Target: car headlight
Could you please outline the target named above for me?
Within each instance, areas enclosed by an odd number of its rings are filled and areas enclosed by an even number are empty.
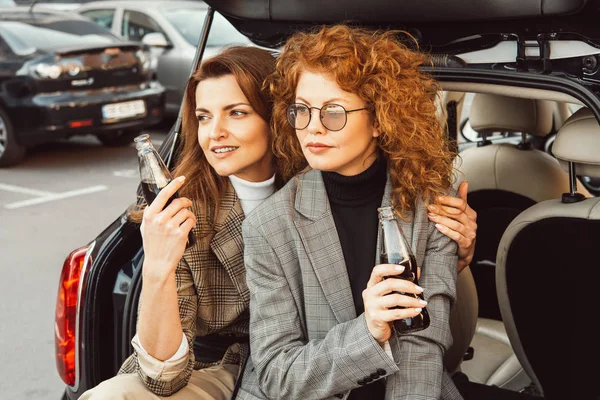
[[[77,61],[72,61],[67,64],[63,66],[63,70],[64,70],[70,75],[68,76],[74,77],[78,75],[81,71],[82,67],[81,63]]]
[[[62,69],[60,65],[55,65],[57,64],[52,65],[50,64],[42,63],[35,66],[34,70],[37,75],[42,78],[46,78],[55,79],[59,78],[62,73]]]

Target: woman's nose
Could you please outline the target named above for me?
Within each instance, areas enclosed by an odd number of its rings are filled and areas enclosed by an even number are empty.
[[[224,123],[219,119],[214,117],[212,126],[209,135],[210,139],[215,140],[226,137],[227,135],[227,130]]]
[[[311,118],[310,119],[309,124],[307,127],[308,132],[312,134],[321,134],[325,133],[326,129],[322,123],[321,120],[320,110],[315,108],[311,108],[310,110],[311,114]]]

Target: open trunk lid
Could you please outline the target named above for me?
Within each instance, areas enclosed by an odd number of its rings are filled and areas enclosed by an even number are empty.
[[[328,2],[320,0],[206,0],[209,5],[224,16],[241,32],[257,44],[269,47],[279,47],[296,29],[304,29],[311,25],[347,22],[375,28],[396,29],[406,30],[419,40],[420,46],[434,52],[453,53],[490,47],[502,40],[506,40],[506,35],[514,35],[520,40],[537,40],[539,35],[551,35],[558,40],[573,39],[582,40],[594,46],[600,47],[600,32],[597,28],[600,0],[416,0],[397,2],[386,0],[349,0],[342,2]]]

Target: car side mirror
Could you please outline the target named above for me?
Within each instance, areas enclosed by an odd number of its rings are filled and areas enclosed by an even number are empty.
[[[159,32],[152,32],[154,33],[149,33],[143,36],[142,43],[152,47],[167,48],[171,48],[172,46],[167,40],[164,34]]]

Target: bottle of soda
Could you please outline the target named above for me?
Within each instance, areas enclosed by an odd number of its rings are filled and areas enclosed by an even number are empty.
[[[149,206],[163,187],[164,188],[173,178],[170,172],[162,159],[156,150],[151,141],[148,134],[143,134],[134,138],[136,148],[139,162],[139,168],[141,180],[141,184],[143,196]],[[193,246],[196,241],[192,231],[189,231],[186,248]],[[173,199],[179,197],[177,192],[165,203],[165,208],[170,204]]]
[[[404,266],[404,270],[401,274],[387,277],[408,280],[418,285],[418,269],[415,257],[401,229],[400,224],[392,207],[382,207],[378,208],[379,220],[379,248],[380,262],[383,264],[396,264]],[[409,333],[419,331],[427,328],[430,323],[429,313],[424,306],[421,311],[417,316],[394,321],[394,326],[397,332],[402,333]],[[401,292],[401,294],[424,300],[422,293],[418,294],[414,294]],[[397,308],[404,308],[399,305]]]

